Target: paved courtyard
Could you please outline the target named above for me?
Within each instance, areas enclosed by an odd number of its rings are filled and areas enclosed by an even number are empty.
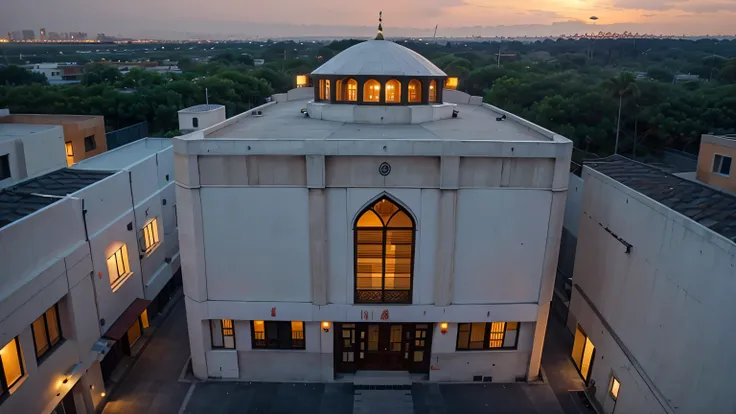
[[[577,405],[571,403],[567,383],[549,384],[449,384],[415,383],[407,390],[354,390],[351,383],[259,383],[237,382],[182,382],[180,377],[188,358],[188,344],[184,301],[179,299],[169,317],[162,322],[146,347],[118,388],[112,391],[104,414],[146,413],[165,414],[224,414],[228,413],[251,414],[309,413],[322,414],[402,414],[406,413],[427,414],[476,413],[551,414],[582,414]],[[566,370],[564,356],[545,360],[558,370]],[[561,356],[565,349],[556,349]]]

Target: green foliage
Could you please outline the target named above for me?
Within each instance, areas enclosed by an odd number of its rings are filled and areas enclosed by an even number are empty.
[[[120,79],[122,75],[118,69],[101,63],[93,63],[85,66],[82,80],[82,84],[86,85],[109,84],[114,83]]]
[[[0,67],[0,85],[13,86],[28,85],[36,83],[37,84],[46,84],[47,82],[46,77],[40,73],[35,73],[18,66],[11,65],[6,67]]]

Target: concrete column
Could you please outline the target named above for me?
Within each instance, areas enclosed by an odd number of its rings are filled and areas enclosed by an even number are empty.
[[[453,295],[454,271],[455,236],[456,214],[457,190],[441,190],[438,232],[438,236],[439,242],[437,246],[434,290],[435,306],[447,306],[451,304]]]
[[[326,205],[326,199],[324,189],[309,189],[309,227],[310,267],[312,294],[312,300],[315,305],[327,305],[327,227],[326,220],[327,216]]]
[[[537,315],[537,319],[534,332],[534,338],[527,377],[527,381],[534,381],[539,379],[543,346],[544,342],[548,319],[550,306],[550,302],[546,302],[545,304],[540,304]]]
[[[192,369],[195,377],[201,380],[207,380],[208,374],[205,352],[210,348],[206,344],[210,339],[209,326],[208,328],[209,318],[205,311],[206,307],[206,303],[199,303],[185,296],[185,302],[190,349]]]
[[[550,211],[550,218],[547,231],[547,236],[538,303],[539,307],[533,342],[532,352],[530,357],[529,370],[527,376],[528,380],[536,380],[539,376],[543,347],[546,331],[547,320],[551,303],[559,253],[561,235],[564,218],[564,212],[567,192],[565,183],[565,189],[553,190]]]
[[[207,290],[204,248],[204,234],[200,192],[200,188],[184,188],[177,184],[176,193],[181,265],[184,295],[198,302],[207,301]]]
[[[427,78],[421,80],[421,103],[425,105],[429,103],[429,88],[431,81],[431,79]]]

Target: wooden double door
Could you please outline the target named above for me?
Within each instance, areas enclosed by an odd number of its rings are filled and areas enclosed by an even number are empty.
[[[382,323],[335,323],[335,362],[336,372],[354,372],[358,370],[392,370],[425,373],[429,371],[431,344],[432,324]]]

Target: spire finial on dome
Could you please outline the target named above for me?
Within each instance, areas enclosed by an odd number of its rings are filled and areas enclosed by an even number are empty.
[[[379,17],[378,32],[375,38],[375,40],[384,40],[383,34],[382,31],[382,11],[379,11]]]

